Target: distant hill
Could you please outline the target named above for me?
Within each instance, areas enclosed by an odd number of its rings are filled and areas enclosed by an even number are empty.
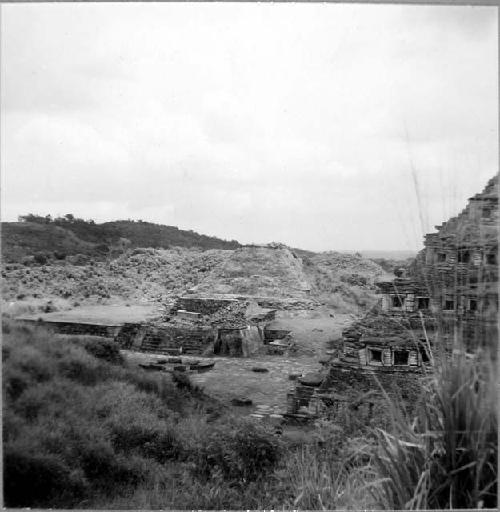
[[[56,254],[62,259],[68,256],[80,254],[99,259],[112,253],[119,253],[126,248],[144,247],[161,248],[179,247],[207,249],[235,249],[242,246],[236,240],[228,241],[175,227],[140,221],[122,220],[98,224],[94,222],[75,218],[70,214],[62,218],[53,219],[29,214],[23,217],[23,222],[2,222],[2,256],[6,262],[19,262],[24,258],[40,254],[51,259]]]
[[[416,250],[362,250],[358,251],[338,251],[344,254],[355,254],[356,252],[360,254],[365,258],[374,259],[401,260],[406,260],[406,259],[415,257],[418,251]]]

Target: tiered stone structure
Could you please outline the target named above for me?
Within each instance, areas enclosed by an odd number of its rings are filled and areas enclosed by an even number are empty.
[[[498,196],[498,175],[489,181],[484,190],[470,198],[468,204],[460,214],[436,227],[437,232],[425,235],[425,249],[419,253],[407,278],[400,278],[390,283],[379,283],[382,296],[382,309],[394,316],[414,317],[416,313],[436,319],[440,339],[448,349],[458,344],[471,352],[487,348],[494,348],[498,338]]]
[[[182,354],[200,355],[210,347],[214,340],[214,330],[209,327],[199,326],[185,326],[181,327],[162,324],[158,325],[152,324],[125,324],[116,339],[122,348],[139,351],[173,355]]]
[[[302,407],[309,404],[317,412],[322,410],[327,403],[341,409],[347,403],[356,403],[361,396],[368,392],[380,389],[381,384],[389,393],[398,392],[408,404],[415,400],[419,380],[435,357],[444,357],[453,350],[476,352],[487,349],[495,358],[498,341],[498,174],[488,182],[483,192],[472,197],[459,215],[436,227],[437,232],[426,235],[424,247],[407,273],[402,270],[394,281],[378,283],[381,297],[380,303],[362,319],[344,331],[336,356],[329,362],[327,373],[321,385],[312,390],[300,386],[288,396],[289,413],[294,414]],[[372,405],[377,401],[368,400]]]

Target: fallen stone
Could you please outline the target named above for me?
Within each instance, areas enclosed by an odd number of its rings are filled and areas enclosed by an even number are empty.
[[[308,386],[312,386],[315,387],[320,386],[323,381],[324,378],[322,374],[318,373],[309,373],[304,376],[298,379],[300,383]]]
[[[182,359],[181,358],[169,357],[171,358],[167,358],[166,362],[168,363],[175,364],[180,364],[182,363]]]
[[[252,400],[246,397],[236,397],[238,398],[234,398],[231,400],[231,404],[237,406],[250,406],[253,404]]]
[[[270,371],[266,368],[262,367],[252,367],[251,371],[259,373],[265,373]]]
[[[154,363],[148,363],[144,364],[140,363],[139,366],[144,369],[149,371],[153,370],[156,371],[161,370],[159,371],[164,370],[164,367],[162,365]]]

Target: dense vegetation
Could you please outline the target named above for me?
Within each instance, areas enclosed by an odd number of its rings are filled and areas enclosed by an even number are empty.
[[[377,502],[389,509],[467,509],[496,508],[498,503],[498,405],[496,369],[490,358],[469,361],[460,353],[451,359],[443,359],[438,363],[424,391],[426,398],[419,405],[413,418],[406,418],[398,405],[392,404],[392,427],[389,432],[377,431],[377,450],[372,462],[374,471],[380,479],[380,485],[372,488]]]
[[[222,509],[292,508],[296,509],[437,508],[495,507],[497,503],[497,423],[495,378],[492,365],[462,360],[440,366],[429,380],[426,396],[412,418],[407,418],[394,405],[389,430],[356,424],[352,417],[344,424],[321,420],[314,430],[294,437],[231,415],[221,404],[201,393],[181,373],[171,378],[127,366],[114,343],[82,337],[59,339],[47,331],[3,322],[3,385],[4,497],[8,507],[155,508]]]
[[[141,221],[121,220],[98,224],[93,221],[76,218],[71,214],[54,218],[49,215],[45,216],[30,214],[19,217],[19,222],[2,223],[2,255],[6,261],[19,262],[22,258],[40,254],[46,257],[64,257],[69,255],[84,254],[99,258],[113,253],[118,254],[125,248],[146,247],[167,248],[176,246],[181,247],[195,247],[203,249],[234,249],[241,246],[236,240],[228,241],[175,227]]]
[[[77,337],[61,340],[44,330],[4,324],[3,364],[3,392],[4,488],[6,505],[10,507],[99,507],[121,498],[133,502],[145,489],[161,491],[164,506],[202,508],[240,507],[239,496],[243,487],[259,488],[274,468],[280,455],[280,444],[274,435],[263,428],[234,418],[226,413],[221,405],[191,386],[186,378],[176,377],[173,381],[165,376],[152,375],[140,369],[127,367],[113,342]]]
[[[316,464],[327,464],[338,485],[343,486],[354,469],[362,466],[363,458],[356,458],[357,449],[341,429],[329,425],[305,436],[286,437],[268,427],[234,416],[218,402],[204,395],[182,373],[170,377],[127,366],[114,343],[87,337],[68,337],[60,339],[44,329],[21,326],[4,321],[3,384],[4,497],[8,507],[152,508],[223,509],[304,507],[317,497],[310,495],[310,478]],[[323,490],[336,504],[363,503],[368,494],[358,492],[341,497]]]

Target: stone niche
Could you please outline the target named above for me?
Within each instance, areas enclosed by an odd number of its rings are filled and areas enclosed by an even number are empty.
[[[411,367],[420,366],[422,362],[421,358],[416,350],[405,346],[395,347],[371,344],[367,344],[365,347],[358,349],[359,364],[363,366],[373,366],[378,367],[382,366],[387,367]]]
[[[256,326],[249,326],[242,328],[218,328],[213,350],[214,354],[233,357],[248,357],[259,351],[263,344],[262,335],[262,331]]]

